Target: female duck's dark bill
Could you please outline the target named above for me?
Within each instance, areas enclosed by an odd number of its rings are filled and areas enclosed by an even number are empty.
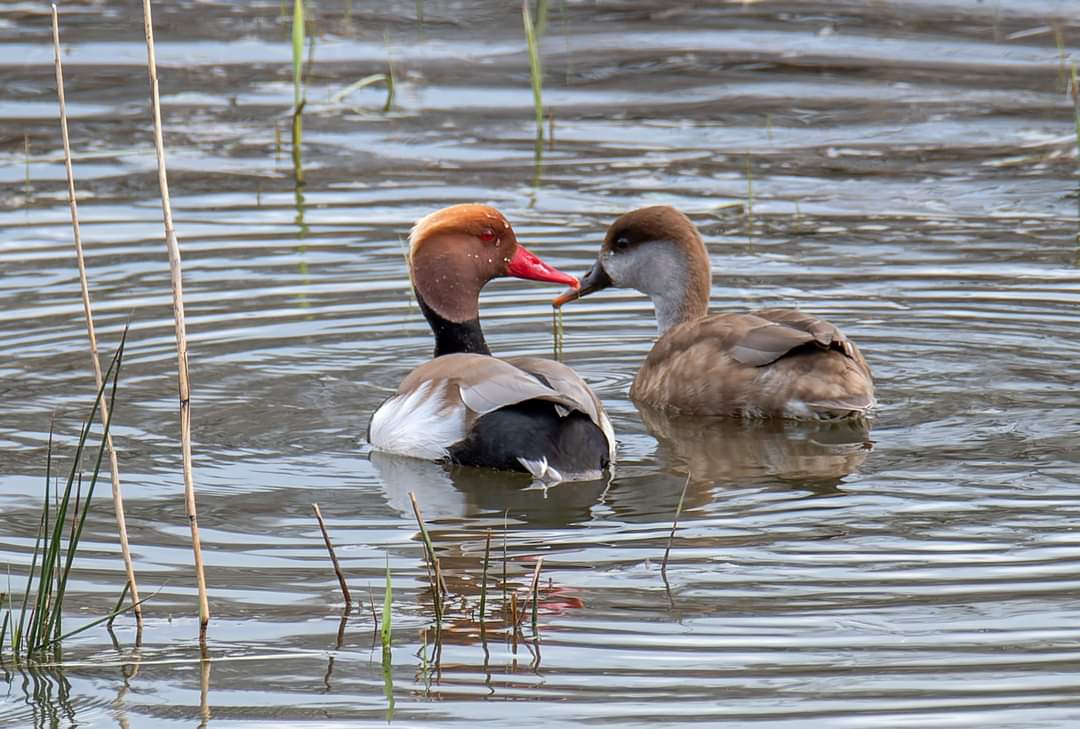
[[[598,260],[581,280],[580,286],[563,293],[551,302],[554,308],[559,308],[569,302],[586,296],[595,292],[611,286],[612,281]]]

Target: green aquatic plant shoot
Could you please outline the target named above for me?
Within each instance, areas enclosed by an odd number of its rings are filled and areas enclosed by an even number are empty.
[[[368,75],[349,85],[341,89],[330,97],[330,104],[339,104],[347,97],[358,90],[375,84],[382,83],[386,83],[386,99],[383,110],[388,112],[392,107],[394,96],[394,85],[393,74],[392,71],[387,73],[377,73]]]
[[[549,0],[537,0],[536,20],[535,27],[537,37],[542,37],[546,34],[549,12]]]
[[[303,0],[294,0],[293,18],[291,39],[294,88],[294,107],[291,126],[292,156],[295,183],[299,188],[305,184],[302,162],[302,114],[305,103],[303,84],[303,56],[305,33],[304,6]]]
[[[297,113],[301,106],[303,95],[303,54],[305,38],[305,29],[304,6],[303,0],[294,0],[291,39],[294,88],[294,109]]]
[[[538,149],[543,140],[542,71],[539,54],[538,35],[534,26],[528,5],[528,0],[525,0],[522,5],[522,13],[524,29],[527,41],[536,125],[536,133]]]
[[[383,651],[384,661],[388,658],[391,646],[392,634],[392,579],[389,564],[389,557],[387,553],[386,560],[384,599],[381,625],[380,628],[380,638]]]

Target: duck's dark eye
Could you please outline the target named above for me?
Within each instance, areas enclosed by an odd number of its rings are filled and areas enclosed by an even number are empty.
[[[486,243],[490,243],[496,241],[496,235],[493,229],[489,228],[484,228],[481,232],[479,236],[481,240]]]
[[[626,236],[620,236],[614,241],[614,246],[616,250],[624,250],[628,248],[630,244],[630,239]]]

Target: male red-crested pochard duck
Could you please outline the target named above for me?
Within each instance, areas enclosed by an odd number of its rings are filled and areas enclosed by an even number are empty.
[[[651,206],[634,210],[618,218],[608,229],[596,263],[583,279],[580,287],[555,299],[556,306],[609,287],[635,288],[653,300],[659,336],[634,380],[629,394],[637,402],[676,414],[829,419],[863,416],[875,406],[874,389],[870,369],[856,346],[831,323],[802,311],[786,309],[764,309],[748,313],[708,314],[712,270],[705,245],[694,224],[683,214],[670,206]]]
[[[494,208],[478,204],[463,204],[441,209],[419,220],[411,231],[408,263],[417,301],[435,336],[434,359],[409,372],[395,393],[374,411],[368,429],[368,441],[378,450],[430,460],[442,460],[465,465],[525,471],[544,482],[596,479],[613,462],[615,442],[612,427],[598,398],[573,370],[560,362],[535,357],[495,358],[486,344],[479,321],[478,299],[481,288],[493,278],[508,276],[578,286],[577,278],[553,268],[519,244],[508,220]]]

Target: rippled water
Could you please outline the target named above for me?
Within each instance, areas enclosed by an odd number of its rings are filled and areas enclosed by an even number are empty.
[[[64,668],[0,669],[0,726],[460,725],[482,720],[517,726],[641,725],[870,726],[1074,726],[1080,719],[1080,449],[1080,289],[1074,120],[1062,79],[1080,36],[1076,3],[1033,0],[906,2],[552,3],[542,49],[555,142],[534,165],[532,99],[518,7],[511,2],[317,3],[303,152],[307,186],[295,189],[287,139],[292,92],[287,23],[279,3],[161,3],[157,33],[174,210],[185,257],[199,510],[214,618],[201,662],[177,442],[174,335],[147,106],[138,6],[95,2],[65,7],[62,31],[83,233],[103,350],[132,325],[114,426],[141,589],[152,597],[140,648],[129,617],[66,642]],[[409,294],[401,242],[413,220],[440,205],[476,199],[498,204],[530,247],[561,268],[583,272],[612,217],[642,203],[669,202],[688,212],[704,231],[714,259],[714,309],[793,305],[827,316],[860,343],[876,374],[882,406],[871,433],[790,425],[673,422],[637,411],[625,393],[655,331],[648,302],[630,293],[603,293],[566,309],[564,356],[605,399],[619,436],[619,468],[613,482],[530,490],[523,479],[372,455],[363,439],[369,413],[431,349],[428,330]],[[51,417],[65,458],[93,394],[66,203],[45,6],[17,2],[0,8],[0,552],[18,590],[33,548]],[[551,355],[550,286],[496,281],[481,299],[489,342],[502,355]],[[109,611],[124,583],[108,496],[97,496],[67,605],[70,626]],[[417,656],[434,614],[409,491],[424,508],[453,598],[438,666]],[[362,607],[341,624],[340,600],[310,508],[319,501]],[[516,644],[498,613],[507,591],[524,595],[542,555],[537,644],[528,615]],[[393,574],[394,664],[385,671],[373,642],[370,598],[380,605],[386,560]],[[389,55],[399,83],[394,111],[382,113],[383,89],[371,86],[334,105],[329,97],[355,79],[385,70]],[[491,612],[482,641],[476,612],[486,532],[492,530]],[[659,567],[687,471],[693,475],[664,583]]]

